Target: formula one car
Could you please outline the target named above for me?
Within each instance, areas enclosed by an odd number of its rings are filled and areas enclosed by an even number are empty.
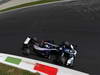
[[[53,40],[46,40],[48,41],[43,40],[39,41],[41,40],[37,40],[37,38],[33,38],[27,37],[23,44],[22,48],[23,52],[23,54],[30,55],[31,53],[35,53],[36,55],[47,59],[54,63],[59,64],[66,66],[73,66],[73,65],[77,52],[74,45],[71,44],[67,41],[64,42],[59,45],[55,44]]]

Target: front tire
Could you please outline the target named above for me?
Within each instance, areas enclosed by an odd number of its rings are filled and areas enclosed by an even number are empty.
[[[70,59],[66,61],[65,65],[69,67],[73,67],[73,64],[75,59],[73,57],[71,58]]]

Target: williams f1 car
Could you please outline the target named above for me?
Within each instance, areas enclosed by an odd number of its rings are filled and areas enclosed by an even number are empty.
[[[59,64],[66,66],[73,66],[73,62],[74,63],[77,52],[75,47],[77,47],[75,45],[71,44],[67,41],[64,42],[59,45],[55,44],[53,40],[46,40],[48,41],[42,40],[37,40],[37,38],[33,38],[27,37],[23,44],[22,48],[23,52],[23,54],[30,55],[31,53],[35,53],[36,55],[47,59],[54,63]]]

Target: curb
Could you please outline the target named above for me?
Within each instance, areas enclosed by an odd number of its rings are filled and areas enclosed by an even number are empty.
[[[13,9],[7,11],[1,12],[0,13],[1,14],[12,12],[18,10],[20,10],[26,8],[34,7],[47,5],[52,4],[61,3],[66,2],[77,1],[75,0],[60,0],[62,1],[57,1],[45,3],[33,5],[24,7]]]
[[[39,0],[9,0],[8,2],[4,3],[1,5],[0,6],[0,10],[1,10],[15,6],[27,3],[38,1],[41,1]]]
[[[8,54],[0,53],[0,62],[4,64],[16,67],[21,69],[30,71],[31,72],[39,72],[40,74],[41,75],[67,75],[65,74],[70,75],[89,75],[89,74],[77,71],[63,67],[48,63],[36,60],[32,59],[24,58],[26,57],[21,57],[13,55]]]

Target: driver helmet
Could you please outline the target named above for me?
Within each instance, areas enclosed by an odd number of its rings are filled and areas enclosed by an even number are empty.
[[[70,43],[67,41],[65,41],[64,44],[68,46],[70,46]]]

